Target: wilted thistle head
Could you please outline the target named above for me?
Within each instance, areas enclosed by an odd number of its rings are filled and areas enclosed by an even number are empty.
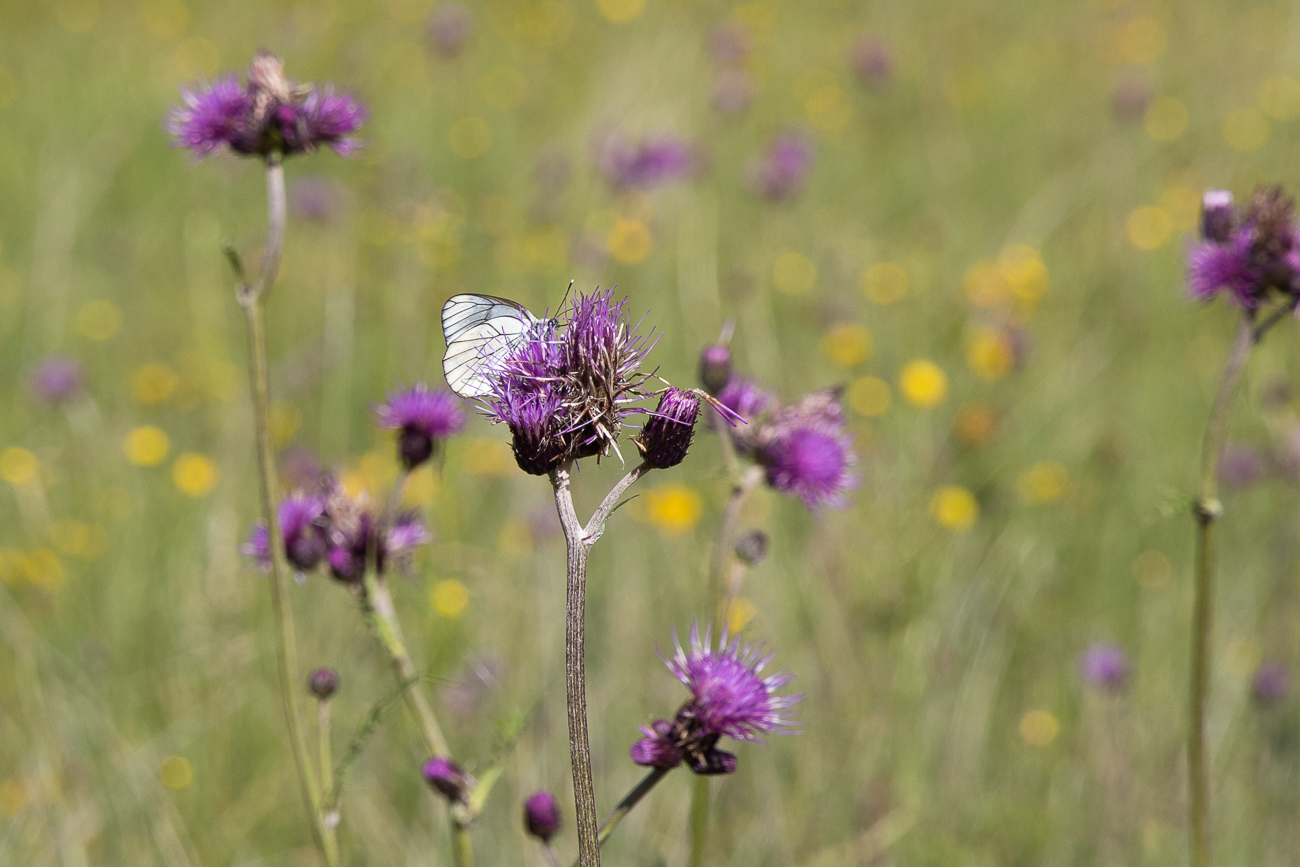
[[[562,823],[559,806],[555,798],[549,791],[539,790],[528,797],[524,802],[523,813],[525,827],[528,833],[546,843],[557,833]]]
[[[1254,310],[1273,292],[1282,293],[1292,304],[1300,294],[1300,231],[1294,216],[1294,201],[1279,187],[1257,189],[1246,212],[1239,214],[1233,210],[1231,194],[1224,191],[1211,191],[1205,194],[1201,222],[1202,242],[1191,249],[1188,259],[1188,286],[1191,296],[1207,301],[1226,288],[1235,304],[1245,309]]]
[[[69,356],[55,355],[44,358],[32,371],[28,381],[29,392],[35,397],[47,403],[60,403],[75,397],[81,390],[84,380],[84,373],[79,361]]]
[[[827,389],[806,395],[794,404],[782,409],[761,425],[754,437],[754,458],[765,468],[767,482],[778,491],[800,497],[808,508],[844,505],[844,492],[856,485],[857,480],[850,470],[857,462],[851,441],[844,427],[844,418],[838,389]]]
[[[634,441],[645,463],[654,468],[665,469],[681,463],[688,453],[698,415],[700,398],[694,392],[670,387],[663,394],[656,409],[650,414],[640,434]]]
[[[392,393],[386,403],[377,406],[375,410],[383,427],[399,431],[398,448],[399,458],[408,470],[421,465],[431,457],[440,442],[458,433],[464,427],[465,417],[457,398],[448,391],[430,391],[424,383],[418,383],[412,388]]]
[[[308,683],[309,689],[313,696],[323,701],[330,698],[339,688],[339,678],[337,672],[331,668],[321,667],[311,672]]]
[[[360,145],[352,136],[366,120],[365,108],[350,96],[335,94],[330,86],[301,85],[285,77],[282,60],[266,52],[260,52],[249,67],[245,85],[241,86],[234,75],[224,75],[208,85],[182,89],[183,104],[172,108],[165,126],[174,139],[174,146],[187,148],[202,158],[224,146],[239,154],[267,157],[311,152],[324,145],[345,156]]]
[[[472,777],[464,772],[457,764],[444,757],[431,757],[422,765],[422,775],[429,784],[451,802],[464,802],[474,782]]]
[[[1111,691],[1119,691],[1126,685],[1129,672],[1129,660],[1123,649],[1117,645],[1101,642],[1090,644],[1082,656],[1079,664],[1080,674],[1084,681],[1094,688]]]
[[[730,639],[725,630],[716,649],[707,631],[702,641],[696,624],[692,626],[689,651],[683,648],[674,634],[675,656],[664,660],[670,671],[691,691],[691,697],[683,704],[672,721],[660,720],[642,730],[645,737],[630,748],[633,761],[640,765],[670,769],[684,763],[696,774],[725,774],[736,770],[736,756],[716,748],[721,736],[743,741],[759,741],[767,733],[790,734],[798,729],[787,713],[802,697],[798,695],[775,695],[792,678],[784,672],[762,677],[761,673],[773,657],[752,645],[742,645],[739,638]]]

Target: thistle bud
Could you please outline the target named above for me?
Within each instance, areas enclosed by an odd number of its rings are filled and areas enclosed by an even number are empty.
[[[524,804],[524,823],[528,833],[546,843],[557,833],[561,825],[561,816],[559,807],[555,798],[549,791],[540,790],[527,798]]]
[[[699,366],[699,374],[700,380],[706,390],[712,395],[717,395],[730,381],[732,369],[732,357],[728,347],[718,344],[707,345],[701,350]]]
[[[767,534],[760,530],[754,530],[741,536],[735,545],[735,553],[740,560],[750,566],[758,565],[767,557],[769,542]]]
[[[472,780],[458,765],[444,757],[432,757],[425,762],[422,769],[422,775],[429,784],[451,802],[463,802],[467,796]]]
[[[311,673],[308,684],[310,692],[317,698],[323,701],[329,699],[337,690],[339,686],[339,678],[337,672],[327,666],[315,670]]]
[[[1221,244],[1226,243],[1232,233],[1234,221],[1233,204],[1233,196],[1230,191],[1220,190],[1211,190],[1204,194],[1202,203],[1201,234],[1205,240]]]
[[[693,392],[670,387],[662,396],[656,409],[650,416],[635,442],[645,462],[654,468],[665,469],[679,464],[687,455],[692,439],[699,408],[699,397]]]

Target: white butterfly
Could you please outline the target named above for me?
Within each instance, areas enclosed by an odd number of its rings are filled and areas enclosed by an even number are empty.
[[[538,318],[517,302],[494,296],[474,294],[458,294],[447,300],[442,311],[442,322],[447,348],[443,361],[445,379],[452,391],[463,398],[477,398],[492,392],[491,373],[502,365],[531,334],[552,324],[555,320]]]

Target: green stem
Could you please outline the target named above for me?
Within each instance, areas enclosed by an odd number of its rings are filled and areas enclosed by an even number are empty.
[[[1252,347],[1268,328],[1255,329],[1252,313],[1243,317],[1226,363],[1222,379],[1211,409],[1204,438],[1199,494],[1192,508],[1197,527],[1190,697],[1190,722],[1188,748],[1191,865],[1195,867],[1211,867],[1210,824],[1209,764],[1205,743],[1205,720],[1210,668],[1210,650],[1212,641],[1214,577],[1214,525],[1224,511],[1217,497],[1217,466],[1227,427],[1227,417],[1241,372]]]
[[[689,864],[693,867],[702,867],[704,860],[704,853],[707,837],[710,776],[696,775],[693,786],[691,812],[691,847]]]
[[[268,235],[257,280],[251,284],[241,282],[236,296],[246,312],[249,331],[251,380],[260,490],[261,509],[267,529],[271,560],[270,584],[281,694],[302,796],[311,813],[313,834],[327,865],[334,867],[338,862],[336,838],[323,816],[321,794],[311,763],[298,695],[300,689],[292,614],[288,597],[288,571],[275,504],[278,496],[269,420],[269,369],[263,297],[274,282],[283,247],[286,207],[283,168],[277,156],[267,159]]]
[[[733,552],[734,539],[741,509],[748,496],[761,484],[764,476],[763,468],[753,464],[745,470],[733,487],[732,492],[724,511],[710,565],[710,608],[714,613],[720,628],[724,628],[729,619],[731,605],[739,592],[739,582],[728,580],[728,569]]]
[[[611,814],[600,827],[598,835],[598,841],[601,846],[606,842],[618,825],[628,814],[668,773],[670,769],[655,768],[642,779],[618,804]],[[579,862],[575,861],[573,867],[580,867]]]

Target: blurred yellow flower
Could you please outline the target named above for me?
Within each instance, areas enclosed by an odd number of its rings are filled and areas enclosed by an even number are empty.
[[[817,268],[811,259],[797,252],[787,251],[778,256],[773,266],[772,279],[776,289],[784,294],[794,296],[806,294],[814,287],[817,276]]]
[[[48,591],[53,591],[61,585],[64,577],[64,572],[62,564],[54,552],[46,548],[37,548],[18,558],[18,566],[24,578],[35,587]]]
[[[497,534],[497,550],[504,557],[512,560],[521,559],[531,553],[533,546],[533,534],[531,526],[527,521],[518,518],[505,521]]]
[[[647,0],[596,0],[597,9],[604,18],[614,23],[623,23],[633,20],[643,13]]]
[[[992,410],[985,406],[976,404],[967,404],[960,409],[955,420],[955,430],[961,442],[973,446],[981,446],[991,442],[996,431],[996,417]]]
[[[149,406],[163,403],[173,396],[180,382],[180,378],[166,364],[146,364],[137,369],[132,376],[132,392],[134,400],[141,405]]]
[[[830,84],[815,89],[804,101],[805,110],[810,123],[818,129],[829,132],[843,128],[851,118],[853,110],[851,101],[841,88],[834,84]]]
[[[109,339],[119,332],[121,325],[121,314],[115,305],[106,300],[92,300],[82,305],[78,312],[76,321],[78,332],[90,340],[101,342]]]
[[[665,536],[675,536],[692,529],[698,522],[702,513],[702,499],[699,493],[690,487],[676,484],[666,484],[650,490],[645,495],[644,515],[646,520],[653,525]]]
[[[1048,287],[1048,271],[1037,250],[1025,245],[1009,245],[999,253],[997,264],[1006,285],[1019,301],[1034,303],[1041,299]]]
[[[439,481],[433,470],[432,466],[425,464],[412,472],[408,475],[401,495],[402,504],[406,506],[419,506],[429,504],[435,498],[439,485]]]
[[[974,306],[984,308],[997,306],[1005,301],[1010,296],[1011,289],[1002,270],[992,260],[982,259],[972,264],[965,272],[962,279],[962,288],[969,302]]]
[[[107,532],[101,527],[76,520],[64,519],[54,522],[51,527],[51,541],[59,554],[76,556],[86,560],[96,560],[103,556],[107,551],[109,541]]]
[[[1181,137],[1186,130],[1189,123],[1189,114],[1185,104],[1173,97],[1159,97],[1151,102],[1147,107],[1144,118],[1144,126],[1149,136],[1157,141],[1164,142],[1172,142]]]
[[[176,460],[172,469],[173,482],[182,493],[195,498],[206,496],[215,488],[219,481],[220,474],[215,462],[206,456],[198,453],[183,453]]]
[[[166,758],[161,764],[159,770],[159,778],[165,787],[175,790],[184,789],[192,785],[194,773],[191,763],[184,757],[177,755],[173,755]]]
[[[129,461],[138,466],[155,466],[165,460],[170,448],[170,441],[166,433],[156,426],[146,425],[134,429],[128,433],[123,442],[123,452]]]
[[[510,447],[504,442],[494,440],[472,439],[465,442],[462,463],[464,471],[469,475],[484,476],[500,476],[508,474],[515,463]]]
[[[1118,46],[1120,57],[1124,62],[1132,64],[1149,64],[1159,57],[1164,51],[1167,45],[1167,37],[1164,30],[1158,22],[1148,17],[1135,17],[1121,27],[1118,36]]]
[[[1060,725],[1056,717],[1047,711],[1039,710],[1031,710],[1022,717],[1019,726],[1019,734],[1023,741],[1030,746],[1044,747],[1050,744],[1058,737]]]
[[[939,488],[932,497],[930,503],[930,514],[937,524],[946,529],[956,532],[961,532],[970,528],[978,518],[979,510],[978,502],[969,490],[960,486],[950,485]]]
[[[1169,216],[1162,208],[1151,206],[1143,206],[1135,209],[1129,214],[1126,223],[1126,228],[1129,239],[1134,246],[1145,251],[1155,250],[1164,245],[1170,238],[1172,231],[1172,222]]]
[[[968,344],[966,356],[968,365],[973,372],[982,378],[992,380],[1000,379],[1010,371],[1014,358],[1014,352],[1009,342],[999,330],[986,328],[980,328]]]
[[[892,304],[902,299],[907,294],[909,281],[907,273],[901,265],[887,260],[869,265],[864,272],[862,279],[862,285],[865,296],[874,303],[882,305]]]
[[[1132,565],[1132,571],[1134,579],[1143,589],[1152,590],[1162,589],[1170,584],[1174,576],[1173,566],[1169,559],[1163,552],[1156,550],[1148,550],[1139,554],[1135,559]]]
[[[639,219],[616,219],[606,239],[607,248],[612,256],[621,263],[630,264],[638,263],[646,259],[653,249],[653,239],[649,227]]]
[[[22,810],[26,804],[27,799],[25,786],[21,780],[15,777],[9,777],[0,782],[0,818],[11,818]]]
[[[757,613],[757,609],[753,602],[744,597],[737,597],[731,603],[726,614],[726,621],[728,629],[731,635],[739,634],[752,620]]]
[[[1268,79],[1261,87],[1258,100],[1260,107],[1267,116],[1275,120],[1284,121],[1300,116],[1300,81],[1285,75],[1279,75]]]
[[[5,448],[0,454],[0,477],[11,484],[17,486],[27,485],[37,480],[39,469],[39,461],[33,453],[26,449],[17,446]]]
[[[875,417],[883,415],[888,409],[891,402],[891,390],[886,382],[878,378],[868,376],[853,381],[849,387],[847,397],[850,408],[858,414],[867,417]]]
[[[456,156],[466,159],[474,159],[482,156],[490,149],[492,141],[492,132],[485,119],[475,116],[469,116],[456,121],[449,129],[447,140],[450,148]]]
[[[291,403],[284,401],[274,401],[269,408],[269,430],[273,445],[280,447],[290,442],[301,426],[302,420],[302,414],[298,407]]]
[[[1223,130],[1224,138],[1228,145],[1237,151],[1248,152],[1256,150],[1265,144],[1270,134],[1269,121],[1259,109],[1247,107],[1235,110],[1229,114],[1225,120]]]
[[[871,357],[873,349],[871,335],[864,326],[854,323],[845,323],[833,327],[822,341],[822,349],[836,365],[847,368],[857,365]]]
[[[453,579],[446,579],[436,583],[429,593],[430,604],[435,612],[446,619],[459,619],[465,612],[469,603],[469,596],[467,588],[460,581]]]
[[[1059,501],[1066,493],[1070,483],[1069,471],[1062,465],[1055,462],[1039,462],[1034,464],[1020,475],[1017,482],[1017,487],[1022,499],[1031,504],[1043,504]]]
[[[942,369],[935,363],[927,359],[916,359],[907,363],[901,370],[899,380],[900,390],[907,401],[917,407],[928,409],[938,406],[945,399],[948,389],[948,378]]]
[[[488,71],[482,79],[480,89],[484,99],[490,107],[498,111],[506,112],[518,107],[523,101],[527,91],[527,81],[522,72],[512,66],[497,66]]]

